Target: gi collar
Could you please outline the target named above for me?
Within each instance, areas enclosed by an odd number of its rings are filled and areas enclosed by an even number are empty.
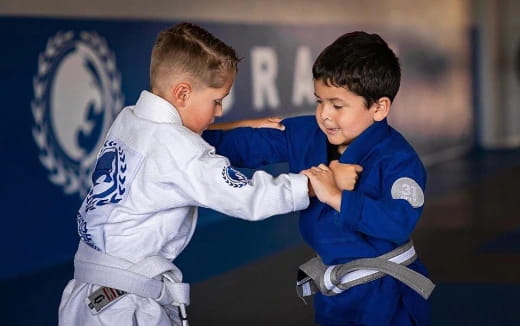
[[[182,124],[182,120],[176,108],[171,104],[167,101],[160,97],[150,92],[146,91],[142,91],[138,100],[134,108],[134,112],[138,117],[160,123],[167,123]]]
[[[375,146],[383,141],[388,135],[390,131],[390,128],[387,123],[387,118],[379,122],[375,122],[359,135],[347,148],[340,158],[340,163],[359,164],[366,156]]]

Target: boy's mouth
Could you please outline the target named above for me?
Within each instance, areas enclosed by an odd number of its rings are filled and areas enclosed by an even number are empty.
[[[340,129],[341,128],[327,128],[325,129],[327,134],[334,135],[338,133],[339,133]]]

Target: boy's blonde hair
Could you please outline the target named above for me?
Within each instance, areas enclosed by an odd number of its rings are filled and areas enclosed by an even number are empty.
[[[194,83],[201,83],[205,86],[215,88],[222,87],[231,72],[236,73],[239,60],[233,48],[223,42],[201,27],[190,23],[182,23],[159,32],[152,51],[150,69],[150,81],[152,90],[163,90],[166,82],[180,76],[192,78]]]

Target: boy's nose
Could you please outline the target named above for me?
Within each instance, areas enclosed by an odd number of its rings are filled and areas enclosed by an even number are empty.
[[[320,116],[323,120],[330,120],[330,114],[329,110],[325,107],[323,107],[321,111]]]

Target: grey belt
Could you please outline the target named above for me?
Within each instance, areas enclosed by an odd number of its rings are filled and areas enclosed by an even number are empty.
[[[309,296],[319,291],[324,295],[329,296],[336,295],[354,286],[372,281],[380,278],[386,275],[389,275],[402,282],[417,292],[425,299],[429,297],[435,286],[433,282],[421,274],[407,267],[410,264],[417,259],[417,256],[411,240],[409,242],[385,254],[375,258],[363,258],[354,260],[344,264],[328,266],[324,264],[319,257],[315,257],[300,266],[298,272],[298,279],[296,288],[298,296],[303,299],[305,296]]]

